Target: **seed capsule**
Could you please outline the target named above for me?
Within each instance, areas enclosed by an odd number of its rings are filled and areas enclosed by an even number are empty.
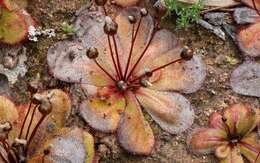
[[[148,77],[152,77],[153,73],[152,71],[148,70],[149,71],[145,71],[145,76]]]
[[[43,113],[41,114],[45,115],[49,114],[52,110],[52,105],[47,94],[47,97],[46,95],[42,95],[37,93],[37,94],[34,95],[33,98],[34,103],[40,105],[38,109],[40,113]]]
[[[109,35],[115,35],[117,33],[118,25],[117,23],[113,21],[110,17],[106,16],[105,19],[104,32]]]
[[[134,16],[130,15],[129,17],[128,15],[128,19],[131,24],[135,24],[136,22],[136,18]]]
[[[96,59],[97,58],[99,54],[97,48],[93,47],[91,47],[87,49],[86,54],[88,58],[92,59]]]
[[[153,7],[154,7],[156,13],[156,17],[158,18],[162,18],[167,12],[167,9],[164,1],[160,0],[156,2]]]
[[[47,114],[51,113],[52,109],[52,106],[49,100],[43,100],[40,106],[39,107],[39,112],[43,114],[44,115],[49,115]]]
[[[143,8],[140,10],[140,12],[142,17],[149,15],[148,14],[148,13],[147,9]]]
[[[191,60],[193,57],[193,50],[188,47],[189,46],[184,46],[182,51],[181,54],[182,59],[187,60]]]
[[[95,3],[99,6],[104,6],[106,4],[107,0],[95,0]]]

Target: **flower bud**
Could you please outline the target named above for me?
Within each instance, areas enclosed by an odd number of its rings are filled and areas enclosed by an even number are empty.
[[[49,100],[45,99],[44,99],[40,105],[38,109],[40,113],[44,115],[49,115],[47,114],[51,113],[52,109],[52,106]]]
[[[188,47],[189,46],[184,46],[182,51],[181,54],[181,58],[185,60],[191,60],[193,57],[193,50]]]
[[[148,12],[146,8],[142,8],[140,11],[142,17],[149,15],[148,14]]]
[[[155,10],[156,14],[157,19],[158,18],[162,18],[167,12],[167,8],[164,1],[162,0],[158,0],[153,6]]]
[[[113,21],[110,17],[106,16],[105,19],[104,32],[109,35],[115,35],[117,33],[118,25],[117,23]]]
[[[128,15],[128,19],[131,24],[135,24],[136,22],[136,18],[134,16],[130,15],[129,17]]]
[[[99,53],[97,49],[98,48],[93,47],[89,47],[86,52],[87,57],[90,59],[96,59],[98,57]]]

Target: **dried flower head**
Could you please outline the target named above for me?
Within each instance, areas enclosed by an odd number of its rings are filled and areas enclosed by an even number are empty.
[[[249,105],[241,104],[235,104],[226,109],[222,112],[213,113],[209,119],[209,128],[200,128],[196,130],[188,141],[189,146],[191,150],[195,153],[202,154],[206,154],[211,152],[215,153],[216,157],[219,158],[221,163],[244,163],[244,158],[243,160],[242,155],[251,163],[260,163],[260,143],[258,135],[254,130],[259,122],[259,112],[256,113]]]
[[[154,145],[154,136],[141,111],[141,105],[161,127],[163,129],[171,133],[176,134],[186,130],[193,123],[194,113],[188,100],[182,94],[170,92],[177,91],[185,93],[191,93],[197,91],[200,87],[205,77],[205,68],[200,57],[196,55],[190,50],[182,48],[174,34],[165,29],[157,30],[154,19],[147,13],[147,10],[133,7],[122,10],[115,18],[109,18],[113,23],[117,24],[117,31],[112,35],[103,28],[106,26],[108,15],[100,12],[94,13],[87,11],[83,11],[76,21],[75,26],[79,31],[78,38],[72,41],[63,41],[56,44],[49,49],[48,56],[48,62],[50,70],[54,77],[67,82],[80,83],[87,96],[87,100],[83,101],[80,106],[80,111],[82,116],[92,128],[104,132],[113,132],[117,131],[119,142],[123,148],[132,153],[147,155],[151,153]],[[93,58],[85,55],[90,47],[95,47],[98,52],[98,56]],[[75,53],[77,57],[72,60],[69,59],[69,53]],[[96,17],[96,15],[101,15],[101,17]]]
[[[6,97],[0,96],[0,162],[7,163],[21,163],[30,162],[28,163],[45,162],[53,163],[60,162],[71,162],[71,161],[92,163],[94,159],[94,148],[93,137],[83,130],[76,128],[63,128],[65,121],[65,116],[70,107],[71,103],[68,95],[60,90],[52,90],[39,93],[34,95],[34,99],[27,105],[22,105],[17,107],[8,99]]]

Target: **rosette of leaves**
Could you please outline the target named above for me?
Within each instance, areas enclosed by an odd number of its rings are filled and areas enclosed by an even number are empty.
[[[0,3],[0,43],[13,45],[16,44],[20,43],[26,39],[28,34],[28,30],[29,26],[35,26],[35,22],[32,17],[28,14],[26,10],[17,5],[13,0],[1,0]]]
[[[195,130],[188,141],[189,148],[193,153],[198,154],[203,154],[214,153],[216,157],[220,160],[220,163],[244,163],[247,161],[251,163],[260,163],[260,145],[259,136],[255,130],[257,123],[259,123],[259,111],[255,112],[249,105],[244,104],[240,104],[242,103],[233,105],[226,109],[222,112],[213,113],[209,119],[209,123],[208,127],[200,128]]]
[[[33,96],[32,101],[28,104],[17,106],[10,100],[4,96],[0,96],[0,162],[7,163],[19,163],[26,162],[33,163],[46,162],[50,163],[67,162],[83,162],[90,163],[94,162],[94,143],[93,138],[89,133],[78,128],[64,128],[64,126],[66,115],[71,106],[71,102],[69,96],[61,90],[54,89],[54,90],[45,91],[41,93],[37,93]]]
[[[158,29],[154,20],[144,8],[130,7],[122,10],[116,17],[112,18],[107,15],[106,9],[103,2],[101,5],[105,12],[101,10],[93,12],[87,10],[81,11],[74,25],[78,32],[76,40],[58,42],[49,49],[47,58],[50,71],[54,77],[67,82],[81,84],[82,88],[86,94],[87,99],[82,102],[80,106],[80,114],[90,126],[97,130],[107,133],[117,133],[119,144],[130,153],[142,155],[148,155],[152,152],[154,145],[154,136],[151,128],[145,119],[143,115],[141,106],[149,113],[156,123],[158,123],[163,130],[173,134],[177,134],[184,131],[192,125],[194,117],[194,113],[190,102],[182,95],[178,92],[187,93],[192,93],[197,91],[201,86],[204,80],[206,74],[204,65],[200,56],[196,55],[189,48],[181,46],[178,40],[173,33],[165,29]]]
[[[243,0],[242,2],[246,4],[250,7],[254,9],[255,9],[259,16],[258,15],[259,18],[254,18],[255,22],[251,24],[245,26],[241,28],[237,34],[237,42],[242,53],[247,59],[244,63],[234,70],[234,71],[231,76],[231,85],[234,91],[240,94],[244,95],[260,97],[260,64],[254,60],[258,57],[260,56],[260,19],[260,1],[258,0]]]

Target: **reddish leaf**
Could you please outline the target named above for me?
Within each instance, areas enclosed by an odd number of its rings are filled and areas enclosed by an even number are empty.
[[[0,18],[0,37],[1,42],[8,44],[15,44],[20,42],[26,38],[27,34],[27,25],[23,16],[18,13],[11,11],[5,10],[7,9],[2,9],[2,14]]]
[[[244,54],[245,55],[249,56],[254,57],[260,56],[260,40],[259,42],[260,36],[260,22],[253,24],[246,28],[241,29],[237,35],[237,38],[238,44],[241,50]]]
[[[110,89],[111,92],[110,92],[108,97],[100,97],[96,95],[96,96],[91,97],[87,100],[82,103],[80,107],[80,111],[81,115],[88,124],[92,127],[103,132],[114,132],[117,128],[119,123],[120,117],[121,112],[123,112],[125,108],[125,101],[124,97],[120,94],[114,93],[115,94],[110,93],[115,90]]]
[[[154,138],[153,133],[149,125],[145,120],[141,111],[140,105],[139,104],[134,95],[130,92],[129,92],[127,96],[127,105],[125,110],[120,121],[119,127],[117,133],[118,131],[118,139],[121,146],[125,149],[131,153],[135,154],[144,155],[149,155],[152,151],[154,144]]]

